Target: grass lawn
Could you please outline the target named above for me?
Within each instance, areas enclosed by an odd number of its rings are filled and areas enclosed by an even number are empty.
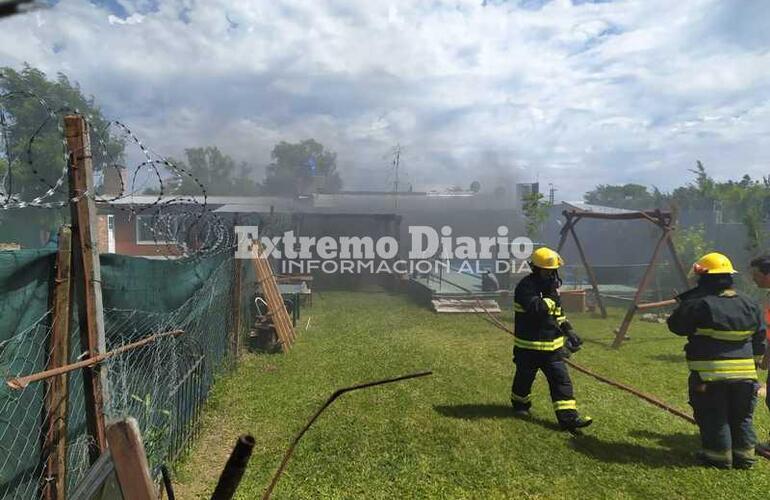
[[[430,368],[434,376],[342,395],[321,417],[302,440],[275,491],[274,498],[712,498],[767,499],[770,494],[770,461],[764,460],[751,471],[721,471],[697,467],[691,455],[699,447],[696,427],[632,396],[573,371],[579,409],[596,420],[583,436],[573,437],[556,429],[545,379],[540,375],[534,386],[533,419],[521,421],[510,416],[511,337],[474,315],[438,315],[410,303],[405,297],[385,294],[340,292],[316,295],[313,307],[305,309],[297,345],[289,355],[246,355],[238,369],[219,380],[205,411],[202,436],[177,469],[177,497],[208,499],[237,435],[251,432],[258,442],[236,498],[259,499],[294,434],[335,388]],[[686,371],[682,349],[683,340],[667,332],[666,326],[637,322],[632,325],[631,338],[618,352],[608,347],[620,317],[617,312],[607,321],[584,315],[570,318],[587,343],[574,360],[601,373],[651,393],[677,407],[687,410]],[[759,402],[756,423],[761,439],[767,439],[770,423],[764,402]],[[308,316],[312,316],[311,329],[303,330]]]

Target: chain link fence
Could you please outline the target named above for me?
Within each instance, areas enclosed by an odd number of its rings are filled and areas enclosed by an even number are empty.
[[[234,308],[235,299],[246,305],[249,286],[244,278],[240,297],[233,290],[234,266],[242,262],[220,256],[183,263],[110,256],[103,263],[104,315],[107,352],[159,333],[180,330],[185,332],[178,336],[165,336],[143,346],[109,358],[100,367],[106,374],[108,398],[104,408],[107,421],[131,416],[138,420],[152,472],[158,474],[161,465],[171,463],[190,445],[196,435],[200,413],[217,375],[234,362],[232,335],[237,323],[246,327],[244,320],[236,322],[233,310],[248,311],[246,307]],[[4,377],[0,389],[0,500],[42,498],[46,483],[54,479],[45,466],[55,449],[46,449],[46,430],[58,413],[57,408],[50,408],[49,380],[32,383],[21,389],[13,389],[5,382],[15,377],[40,372],[48,367],[53,319],[52,311],[47,310],[26,327],[0,342],[0,373]],[[89,451],[93,442],[87,431],[82,371],[76,370],[67,375],[66,484],[70,492],[90,468]],[[81,347],[77,321],[73,320],[69,340],[69,364],[86,357]],[[19,306],[35,308],[41,300],[32,300]],[[0,292],[4,285],[0,275]],[[123,307],[132,302],[136,307]]]

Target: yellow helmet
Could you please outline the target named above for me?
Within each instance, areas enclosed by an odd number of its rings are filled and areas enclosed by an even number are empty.
[[[557,269],[564,264],[563,260],[557,252],[547,247],[543,247],[534,251],[532,255],[532,265],[544,269]]]
[[[733,274],[737,273],[728,257],[720,253],[712,252],[703,256],[693,265],[692,272],[697,275],[710,274]]]

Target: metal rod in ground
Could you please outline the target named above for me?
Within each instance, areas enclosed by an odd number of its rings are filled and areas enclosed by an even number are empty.
[[[125,345],[117,349],[85,359],[85,360],[61,367],[40,372],[22,377],[13,378],[6,381],[6,384],[12,389],[18,390],[23,389],[31,383],[47,379],[56,376],[71,372],[78,369],[94,366],[110,358],[123,353],[143,346],[164,337],[171,336],[175,337],[184,334],[183,330],[175,330],[173,331],[156,334],[138,341]]]
[[[239,485],[248,464],[256,440],[250,435],[241,435],[238,440],[227,462],[212,496],[210,500],[230,500],[234,495]]]
[[[291,457],[298,442],[326,408],[330,406],[338,397],[348,392],[400,381],[432,375],[432,371],[423,371],[394,378],[386,379],[354,385],[336,390],[313,415],[295,437],[287,450],[279,467],[274,475],[270,484],[261,499],[265,500],[269,499],[288,462]]]

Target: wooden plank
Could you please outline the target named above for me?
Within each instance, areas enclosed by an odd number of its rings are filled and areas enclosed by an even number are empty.
[[[617,214],[613,213],[602,213],[579,210],[569,210],[568,213],[575,216],[579,216],[583,218],[606,220],[637,220],[641,219],[648,220],[660,219],[665,221],[669,221],[671,217],[671,213],[657,210],[647,211],[638,211],[626,213],[621,213]]]
[[[669,299],[666,300],[655,302],[639,304],[637,306],[637,310],[645,310],[649,309],[660,308],[670,306],[677,304],[677,299]]]
[[[279,338],[282,344],[282,350],[287,353],[294,341],[294,330],[271,268],[267,260],[267,256],[262,256],[259,250],[257,250],[253,259],[257,281],[263,292],[269,309],[272,313],[272,320]]]
[[[561,253],[562,250],[570,233],[570,229],[579,222],[580,217],[574,217],[570,212],[564,211],[563,215],[566,221],[565,226],[561,229],[560,234],[560,240],[556,249],[557,253]]]
[[[634,297],[633,302],[628,309],[621,325],[617,330],[616,337],[612,345],[614,348],[618,348],[622,344],[634,315],[638,309],[644,292],[649,282],[651,276],[655,269],[659,254],[663,245],[670,237],[671,233],[669,229],[664,229],[661,237],[657,242],[648,266],[641,280]]]
[[[70,498],[75,499],[88,499],[101,498],[97,496],[103,493],[106,486],[110,480],[110,476],[114,473],[114,465],[109,452],[101,455],[99,459],[89,468],[85,475],[77,484],[73,490]]]
[[[132,500],[157,500],[154,484],[150,475],[149,466],[136,420],[132,418],[128,419],[116,422],[108,427],[106,433],[110,451],[118,481],[124,498]]]
[[[498,313],[502,312],[497,301],[489,300],[482,301],[478,300],[448,299],[431,300],[434,311],[438,313],[482,313],[487,312]]]
[[[232,328],[230,341],[231,351],[236,362],[240,355],[240,347],[242,312],[241,313],[242,291],[242,264],[241,260],[236,258],[234,261],[233,294],[232,300],[233,304],[232,311]]]
[[[87,124],[84,118],[78,115],[68,115],[64,117],[65,133],[70,163],[69,172],[73,241],[72,266],[75,278],[78,304],[81,348],[93,357],[106,352],[101,283],[101,277],[96,230],[96,214],[93,196],[94,189],[90,142]],[[97,365],[83,370],[87,429],[93,440],[90,452],[92,464],[107,447],[105,431],[104,412],[105,400],[109,397],[106,393],[106,373]]]
[[[602,319],[607,317],[606,309],[602,300],[595,274],[586,257],[585,253],[574,229],[574,225],[571,225],[569,230],[574,240],[583,264],[591,282],[595,294],[596,300],[600,308]]]
[[[667,243],[668,249],[680,279],[681,280],[685,290],[691,287],[688,278],[688,273],[685,268],[679,256],[673,241],[672,238],[668,238]]]
[[[45,500],[61,500],[66,498],[66,485],[67,451],[66,447],[68,408],[68,375],[64,375],[48,379],[45,404],[46,414],[43,452],[47,454],[42,495]],[[52,296],[52,328],[47,369],[55,369],[68,364],[70,327],[71,253],[72,232],[68,226],[62,226],[58,233],[58,247]]]

